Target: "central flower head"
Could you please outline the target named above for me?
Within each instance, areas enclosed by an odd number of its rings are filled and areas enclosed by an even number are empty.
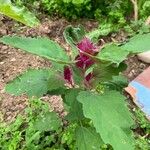
[[[88,56],[84,55],[80,56],[82,55],[78,55],[75,59],[77,61],[76,64],[77,67],[84,70],[88,68],[93,64],[94,64],[94,61],[90,58]]]
[[[92,43],[90,39],[86,38],[84,38],[81,42],[77,44],[77,46],[79,49],[79,51],[81,54],[85,52],[86,53],[91,54],[89,55],[94,55],[98,53],[98,49],[97,48],[94,44],[95,43]]]
[[[76,67],[80,69],[82,71],[83,75],[84,78],[87,83],[90,82],[90,81],[93,77],[93,73],[92,70],[89,74],[85,75],[86,70],[94,64],[96,62],[89,56],[92,55],[90,56],[95,56],[97,55],[99,51],[96,45],[93,44],[91,40],[86,37],[82,40],[76,45],[79,51],[79,53],[75,58],[76,64],[75,62]],[[73,85],[73,72],[71,67],[67,66],[65,66],[64,71],[64,78],[69,84]]]
[[[88,54],[93,56],[97,55],[99,51],[98,50],[98,49],[91,40],[85,37],[81,42],[77,44],[77,46],[79,50],[79,55],[77,55],[75,59],[76,61],[76,66],[85,72],[88,68],[94,64],[96,62],[89,56],[88,55]],[[93,74],[91,71],[89,74],[84,77],[87,82],[88,82],[93,78]]]
[[[76,66],[81,69],[86,69],[92,65],[93,63],[94,65],[94,61],[89,57],[91,56],[86,55],[86,53],[94,56],[98,53],[98,49],[97,48],[94,44],[95,43],[92,43],[90,39],[86,38],[84,38],[81,42],[77,44],[77,46],[79,50],[79,55],[76,55],[78,56],[74,59],[78,62],[76,62]]]

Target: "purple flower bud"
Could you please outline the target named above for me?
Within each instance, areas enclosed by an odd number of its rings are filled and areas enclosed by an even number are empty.
[[[93,73],[92,72],[88,74],[85,78],[88,83],[93,77]]]
[[[92,65],[93,63],[94,65],[94,61],[89,57],[85,55],[80,55],[82,56],[78,55],[75,59],[77,62],[76,61],[76,66],[81,69],[86,69]]]
[[[89,54],[92,55],[96,55],[98,52],[97,48],[94,44],[94,43],[91,42],[90,39],[89,39],[85,37],[81,42],[77,44],[77,46],[79,49],[80,54],[74,59],[78,62],[76,62],[76,66],[81,69],[86,69],[92,65],[94,64],[94,62],[90,57],[85,54],[84,53],[84,52]]]
[[[93,77],[93,72],[91,72],[87,75],[85,77],[85,73],[87,69],[95,63],[95,61],[89,56],[87,54],[94,56],[98,54],[99,50],[98,49],[94,44],[94,43],[91,42],[91,40],[85,37],[82,41],[81,39],[81,42],[77,44],[77,46],[79,50],[79,55],[77,55],[75,59],[76,63],[76,65],[75,63],[76,67],[81,69],[84,74],[84,76],[85,80],[88,84],[89,82]]]
[[[94,55],[98,53],[98,49],[97,48],[94,44],[95,43],[92,43],[90,39],[86,38],[84,38],[81,42],[77,44],[78,49],[79,47],[80,53],[84,52],[89,54]]]
[[[64,78],[69,84],[73,85],[73,77],[72,70],[69,66],[65,66],[64,69]]]

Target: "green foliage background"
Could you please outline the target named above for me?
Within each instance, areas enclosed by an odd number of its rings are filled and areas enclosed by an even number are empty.
[[[69,19],[86,18],[92,18],[101,19],[106,17],[104,16],[113,16],[114,18],[114,20],[118,20],[118,15],[119,17],[124,16],[129,16],[132,10],[132,6],[130,0],[125,1],[119,0],[113,0],[109,1],[101,0],[103,1],[97,0],[54,0],[43,0],[39,1],[35,0],[26,0],[22,1],[18,0],[14,0],[14,2],[20,5],[23,4],[29,6],[30,8],[32,3],[33,5],[31,6],[39,6],[39,9],[44,11],[49,14],[55,14],[55,13],[60,16],[64,16]]]
[[[35,16],[35,15],[30,12],[26,7],[22,6],[20,7],[15,5],[10,1],[12,0],[0,0],[0,16],[1,14],[9,17],[26,25],[30,27],[38,26],[39,25],[39,21]]]
[[[69,19],[86,18],[95,18],[99,20],[104,20],[102,19],[110,20],[114,22],[124,23],[125,20],[129,18],[133,15],[133,6],[130,0],[122,1],[124,0],[109,0],[111,1],[105,0],[40,0],[42,1],[34,0],[12,0],[15,4],[20,5],[25,5],[29,8],[43,12],[48,13],[46,14],[54,15],[63,16]],[[140,17],[145,18],[149,16],[150,7],[150,3],[149,0],[139,0],[138,3]]]

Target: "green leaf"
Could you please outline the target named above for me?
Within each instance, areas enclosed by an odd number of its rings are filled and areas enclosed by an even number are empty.
[[[10,0],[0,0],[0,13],[5,15],[22,23],[31,27],[36,26],[40,23],[39,22],[37,18],[30,12],[24,7],[20,7],[16,6],[13,5]]]
[[[57,43],[53,41],[48,39],[49,38],[40,38],[42,37],[34,38],[30,38],[14,36],[10,37],[11,36],[5,36],[0,39],[0,42],[4,42],[2,43],[7,44],[14,47],[19,48],[25,51],[35,54],[39,56],[44,57],[53,61],[55,61],[61,63],[67,63],[69,60],[69,58],[66,53]]]
[[[127,43],[121,46],[118,46],[113,43],[111,44],[107,44],[95,58],[96,58],[102,61],[108,61],[112,63],[114,63],[118,65],[123,61],[126,59],[129,54],[136,54],[141,52],[148,51],[150,50],[150,33],[146,34],[141,35],[141,34],[136,35],[130,39],[129,40]]]
[[[61,125],[61,121],[58,117],[55,112],[49,112],[45,114],[40,116],[33,124],[35,130],[37,130],[41,132],[46,131],[57,131]]]
[[[129,39],[129,41],[125,44],[121,46],[121,48],[129,52],[134,54],[137,53],[143,52],[145,51],[149,51],[150,49],[150,33],[146,34],[142,34],[144,35],[140,34],[136,35],[133,37]]]
[[[90,38],[93,42],[98,42],[98,41],[101,35],[102,36],[106,36],[112,32],[116,31],[115,30],[114,26],[113,26],[111,22],[111,24],[107,22],[107,23],[104,22],[103,24],[99,24],[101,25],[97,28],[99,29],[94,29],[94,30],[86,34],[86,36]]]
[[[82,103],[84,116],[91,119],[92,120],[97,132],[99,133],[102,139],[106,144],[111,144],[114,149],[115,150],[125,150],[129,149],[130,150],[134,150],[134,140],[132,136],[132,132],[131,132],[130,128],[133,124],[133,119],[132,121],[131,115],[126,105],[125,101],[125,97],[120,94],[119,92],[113,91],[109,91],[105,93],[102,95],[97,94],[88,92],[84,91],[86,92],[80,92],[78,97],[77,98],[78,101]]]
[[[117,75],[119,76],[114,76],[113,75],[112,80],[104,82],[105,83],[101,83],[104,87],[110,90],[111,90],[123,91],[123,88],[127,86],[128,85],[128,81],[127,78],[122,75]]]
[[[75,84],[82,86],[82,85],[84,82],[83,81],[84,79],[82,74],[83,74],[81,69],[80,69],[75,66],[72,67],[73,73],[73,77]]]
[[[84,3],[86,1],[82,0],[72,0],[72,3],[75,5],[80,5]]]
[[[47,93],[47,91],[49,91],[57,89],[64,86],[64,82],[60,79],[59,78],[54,71],[55,70],[47,69],[42,69],[40,70],[29,70],[22,75],[18,77],[9,83],[6,87],[6,91],[11,94],[17,95],[26,94],[31,97],[31,96],[35,96],[40,97]]]
[[[114,63],[118,65],[127,58],[127,57],[129,53],[129,52],[121,48],[113,43],[111,44],[107,44],[100,52],[97,56],[97,58],[104,61],[108,61]]]
[[[72,46],[76,45],[78,43],[83,39],[85,35],[85,31],[83,26],[79,25],[79,26],[75,28],[70,25],[66,27],[63,33],[65,39],[67,43],[71,45]]]
[[[75,28],[70,25],[66,27],[63,33],[64,37],[66,41],[71,47],[72,49],[72,54],[74,59],[76,57],[78,53],[78,48],[77,50],[76,44],[80,42],[84,37],[85,35],[85,31],[83,27],[84,26],[79,25],[79,26]]]
[[[119,64],[119,66],[114,66],[116,65],[112,64],[111,65],[107,63],[105,64],[103,63],[101,64],[102,63],[98,64],[94,67],[93,71],[94,79],[93,83],[96,82],[96,83],[101,82],[107,81],[107,82],[112,79],[113,75],[114,76],[120,75],[118,74],[123,71],[127,68],[127,65],[123,63]]]
[[[99,134],[97,133],[96,133],[95,129],[91,128],[90,128],[81,127],[77,128],[75,133],[76,141],[76,146],[78,149],[79,150],[100,150],[100,147],[103,143],[101,139]]]
[[[70,107],[68,115],[66,117],[67,120],[71,121],[78,120],[76,121],[81,120],[82,120],[84,116],[83,117],[82,105],[78,102],[76,98],[77,98],[78,94],[81,90],[79,89],[69,89],[69,90],[65,92],[64,102]]]

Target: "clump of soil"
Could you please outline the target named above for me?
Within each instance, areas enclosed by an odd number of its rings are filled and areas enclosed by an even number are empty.
[[[128,58],[128,60],[126,60],[126,63],[128,67],[126,71],[124,73],[126,77],[127,77],[129,81],[131,81],[135,78],[146,69],[149,65],[150,64],[147,64],[139,60],[138,60],[137,56],[133,56],[133,57]]]

